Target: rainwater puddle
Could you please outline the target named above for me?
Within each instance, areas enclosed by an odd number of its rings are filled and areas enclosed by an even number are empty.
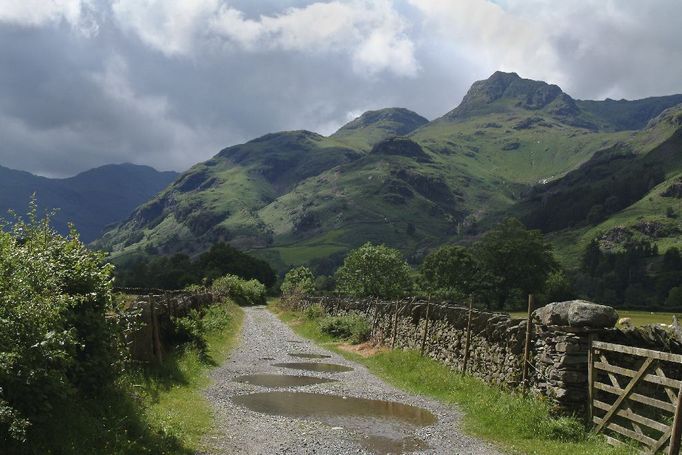
[[[330,373],[352,371],[353,368],[338,364],[324,363],[302,362],[298,363],[294,362],[292,363],[279,363],[273,364],[273,366],[287,368],[318,372],[332,372]]]
[[[300,353],[289,353],[290,356],[299,358],[312,359],[316,359],[331,358],[331,355],[320,354]]]
[[[427,444],[412,434],[416,428],[434,424],[437,420],[435,416],[427,410],[401,403],[312,393],[278,392],[267,392],[233,397],[234,402],[256,412],[295,418],[311,418],[335,427],[340,427],[363,435],[359,441],[364,448],[377,454],[400,453],[407,453],[428,448]]]
[[[260,360],[270,361],[275,360],[273,357],[261,357]]]
[[[335,382],[337,381],[331,379],[308,376],[283,375],[273,374],[254,374],[252,375],[248,375],[240,376],[234,379],[237,382],[266,387],[291,387],[304,386],[324,383]]]

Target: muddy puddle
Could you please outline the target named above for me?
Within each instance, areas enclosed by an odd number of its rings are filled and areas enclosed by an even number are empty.
[[[311,359],[317,359],[330,358],[333,356],[329,355],[322,354],[302,353],[289,353],[289,356],[300,358]]]
[[[287,368],[318,372],[328,372],[332,373],[353,371],[353,368],[342,365],[337,364],[325,363],[303,362],[293,362],[289,363],[278,363],[272,364],[273,366]]]
[[[285,375],[271,374],[254,374],[250,375],[239,376],[233,380],[237,382],[266,387],[295,387],[332,382],[336,382],[335,380],[331,379],[308,376]]]
[[[234,402],[256,412],[286,417],[315,419],[333,427],[339,427],[360,434],[359,442],[366,449],[376,454],[407,453],[428,448],[426,442],[416,437],[413,432],[418,428],[434,424],[437,420],[433,414],[424,409],[395,402],[311,393],[281,392],[267,392],[233,397]]]

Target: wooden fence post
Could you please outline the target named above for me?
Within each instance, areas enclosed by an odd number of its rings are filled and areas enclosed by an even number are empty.
[[[528,386],[528,374],[529,358],[531,338],[531,327],[532,329],[531,315],[533,311],[534,303],[534,295],[529,293],[528,300],[528,308],[525,340],[522,373],[522,386],[524,394],[527,390]]]
[[[152,330],[152,339],[153,353],[158,364],[162,363],[162,351],[159,330],[159,325],[155,305],[155,298],[153,294],[149,296],[150,311]]]
[[[398,307],[398,301],[396,301],[395,306],[394,321],[393,319],[392,336],[391,344],[390,348],[394,350],[395,342],[396,342],[398,315],[399,310]]]
[[[675,409],[673,422],[671,430],[670,442],[668,455],[679,455],[680,449],[680,440],[682,433],[682,387],[678,393]]]
[[[587,337],[587,414],[589,425],[592,425],[592,420],[594,417],[594,408],[592,407],[594,402],[594,368],[593,364],[594,362],[592,350],[592,340],[594,339],[594,335],[591,332]]]
[[[425,319],[425,323],[424,332],[421,343],[420,355],[423,357],[424,356],[425,346],[428,335],[429,326],[430,320],[430,296],[427,302],[426,312]]]
[[[468,363],[470,351],[471,330],[471,326],[473,309],[473,295],[470,295],[469,301],[469,305],[467,326],[465,344],[465,352],[463,364],[462,369],[462,374],[466,375]]]

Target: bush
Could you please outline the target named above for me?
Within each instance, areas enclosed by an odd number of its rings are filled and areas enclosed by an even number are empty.
[[[361,343],[368,340],[371,334],[371,327],[366,318],[356,314],[350,314],[350,315],[327,317],[320,321],[320,330],[324,333],[336,338],[346,340],[354,344]]]
[[[304,316],[309,320],[316,320],[321,318],[325,316],[325,310],[323,306],[319,304],[315,304],[308,307],[304,310]]]
[[[34,201],[29,211],[29,223],[17,220],[10,229],[6,224],[0,226],[0,343],[0,441],[31,439],[29,424],[48,420],[57,404],[75,395],[94,396],[113,385],[121,370],[120,363],[124,355],[121,332],[112,296],[112,267],[103,263],[103,255],[89,251],[80,241],[74,230],[64,238],[51,228],[49,218],[38,220]]]
[[[285,276],[281,287],[282,295],[288,295],[293,293],[302,294],[312,294],[315,290],[315,278],[311,270],[306,267],[302,266],[300,267],[289,270]]]
[[[266,303],[266,289],[264,285],[257,280],[253,279],[248,281],[233,275],[228,274],[214,281],[212,287],[213,291],[220,295],[230,298],[240,305],[254,305]]]

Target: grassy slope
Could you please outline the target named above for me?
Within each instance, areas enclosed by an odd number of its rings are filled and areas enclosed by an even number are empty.
[[[274,300],[269,306],[281,319],[289,324],[298,334],[311,339],[343,355],[349,359],[363,364],[374,373],[396,386],[410,392],[435,398],[443,402],[455,404],[464,411],[463,428],[467,432],[495,443],[507,450],[524,453],[549,455],[587,453],[594,454],[614,454],[631,452],[611,448],[601,438],[588,435],[577,420],[566,418],[551,418],[547,403],[501,390],[472,377],[464,377],[441,364],[428,358],[422,358],[417,352],[395,350],[364,357],[337,348],[338,343],[320,331],[316,321],[307,320],[301,313],[280,310]]]
[[[665,180],[651,189],[648,193],[629,206],[611,215],[601,223],[593,226],[580,226],[547,234],[562,265],[568,268],[578,268],[581,254],[592,239],[616,227],[627,227],[635,238],[652,241],[658,245],[659,251],[663,252],[674,246],[682,249],[682,237],[676,233],[682,231],[682,199],[667,197],[661,195],[671,184],[682,178],[682,150],[679,145],[682,141],[673,139],[675,135],[680,136],[680,120],[682,116],[682,107],[667,110],[656,123],[631,137],[627,144],[637,155],[638,161],[660,164],[665,168]],[[652,222],[668,227],[668,234],[657,237],[650,237],[638,231],[632,227],[643,222]],[[676,216],[670,219],[666,214],[668,209],[672,209]],[[611,176],[606,174],[600,178],[607,179]],[[661,146],[667,142],[668,146]]]

